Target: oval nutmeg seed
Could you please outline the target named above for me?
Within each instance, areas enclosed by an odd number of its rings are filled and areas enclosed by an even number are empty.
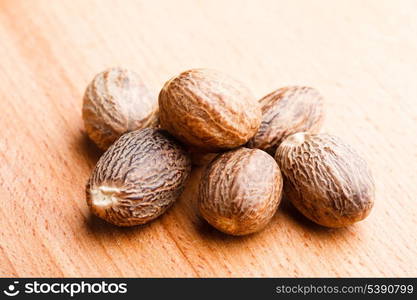
[[[285,195],[299,211],[312,221],[327,227],[343,227],[362,220],[367,217],[374,203],[374,182],[370,171],[365,161],[350,147],[334,136],[326,134],[297,133],[284,140],[277,150],[275,157],[284,176]]]
[[[181,193],[189,176],[191,168],[191,162],[184,149],[166,132],[159,129],[148,128],[124,134],[105,152],[98,162],[88,182],[86,190],[88,204],[92,212],[99,217],[115,225],[122,226],[130,226],[147,223],[164,213],[175,201]]]
[[[159,95],[160,119],[161,126],[184,143],[206,152],[214,152],[234,148],[244,144],[256,133],[261,121],[261,112],[259,104],[251,93],[242,83],[216,71],[204,69],[195,69],[186,71],[166,82]]]
[[[322,124],[324,117],[324,110],[323,99],[319,92],[314,88],[301,86],[290,86],[281,88],[265,96],[259,101],[261,105],[263,118],[262,122],[256,135],[248,142],[247,146],[251,148],[258,148],[266,151],[272,155],[275,154],[276,149],[285,137],[298,132],[310,132],[314,133],[318,132]]]
[[[204,219],[213,226],[222,232],[233,235],[243,235],[256,232],[264,228],[276,212],[281,199],[283,181],[278,165],[270,155],[258,149],[239,148],[219,155],[206,169],[199,186],[199,210]]]
[[[129,70],[121,68],[112,68],[96,75],[85,91],[83,102],[82,114],[87,134],[102,150],[106,150],[114,141],[124,133],[135,130],[157,125],[157,103],[141,80],[138,74]]]

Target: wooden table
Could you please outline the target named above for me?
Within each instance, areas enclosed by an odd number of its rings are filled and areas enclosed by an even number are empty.
[[[209,276],[417,276],[417,201],[417,1],[178,1],[26,1],[0,0],[0,276]],[[196,67],[207,67],[221,70],[247,83],[258,97],[285,85],[310,85],[320,90],[327,100],[327,117],[323,130],[340,136],[364,154],[373,170],[376,183],[376,204],[368,219],[348,228],[337,230],[325,229],[308,221],[287,204],[282,205],[270,225],[261,233],[239,238],[226,236],[213,229],[199,218],[196,209],[196,190],[202,169],[195,168],[189,186],[176,204],[167,214],[146,226],[122,229],[114,227],[90,215],[85,200],[85,183],[100,153],[85,134],[81,117],[82,94],[94,74],[110,66],[125,66],[137,71],[154,91],[156,97],[165,80],[183,70]]]

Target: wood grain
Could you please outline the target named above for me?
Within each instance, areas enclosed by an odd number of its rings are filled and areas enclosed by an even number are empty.
[[[417,83],[417,2],[411,1],[219,1],[34,1],[1,0],[0,5],[0,224],[0,276],[280,276],[417,276],[416,245],[417,207],[416,202],[417,184]],[[82,96],[88,83],[96,73],[112,66],[125,66],[137,71],[153,89],[155,98],[166,79],[186,69],[200,67],[219,69],[246,83],[259,98],[275,89],[287,85],[304,85],[316,87],[325,96],[327,109],[324,131],[340,136],[365,155],[373,171],[376,183],[376,204],[368,219],[349,228],[337,230],[324,229],[309,222],[284,201],[270,225],[262,233],[240,238],[226,236],[213,229],[198,217],[195,203],[197,187],[202,168],[194,169],[189,185],[178,202],[167,214],[146,226],[122,229],[113,227],[90,215],[85,200],[85,183],[100,153],[85,135],[81,115]]]

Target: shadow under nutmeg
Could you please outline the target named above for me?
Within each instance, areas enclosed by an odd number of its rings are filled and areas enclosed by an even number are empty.
[[[99,149],[97,145],[89,138],[85,131],[81,130],[80,130],[78,134],[77,134],[74,142],[74,146],[76,151],[84,156],[91,170],[94,166],[95,166],[101,156],[104,152],[103,150]]]

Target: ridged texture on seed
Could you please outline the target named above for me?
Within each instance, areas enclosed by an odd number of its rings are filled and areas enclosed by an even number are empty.
[[[191,170],[191,162],[184,150],[169,134],[159,129],[149,128],[124,134],[105,152],[98,162],[88,182],[86,190],[87,194],[87,202],[93,213],[106,221],[119,226],[130,226],[146,223],[158,217],[168,209],[181,194]]]
[[[233,235],[243,235],[259,231],[264,228],[274,215],[281,200],[282,188],[282,177],[278,165],[270,155],[258,149],[241,148],[220,155],[208,166],[202,178],[199,188],[199,209],[201,214],[212,226],[225,233]]]
[[[291,86],[278,89],[259,100],[262,110],[263,120],[256,135],[248,142],[248,147],[262,149],[274,156],[276,149],[285,137],[298,132],[308,132],[315,133],[319,131],[323,122],[324,116],[324,110],[323,99],[319,92],[313,88],[300,86]]]
[[[112,68],[98,74],[88,86],[84,94],[82,114],[87,134],[101,149],[105,150],[119,137],[124,133],[135,130],[147,127],[156,126],[158,121],[157,114],[157,101],[151,97],[150,93],[136,73],[126,69],[118,68]]]
[[[285,194],[298,210],[308,218],[321,225],[329,227],[343,227],[364,219],[369,214],[374,202],[374,182],[370,171],[365,161],[350,147],[334,136],[326,134],[319,134],[297,133],[284,140],[276,151],[276,159],[284,176],[285,188]]]
[[[166,129],[172,134],[185,143],[207,152],[214,152],[237,147],[246,143],[257,131],[261,121],[261,112],[259,104],[249,90],[241,83],[221,73],[212,70],[202,69],[195,69],[184,72],[167,82],[162,89],[159,96],[160,118],[161,127]]]

